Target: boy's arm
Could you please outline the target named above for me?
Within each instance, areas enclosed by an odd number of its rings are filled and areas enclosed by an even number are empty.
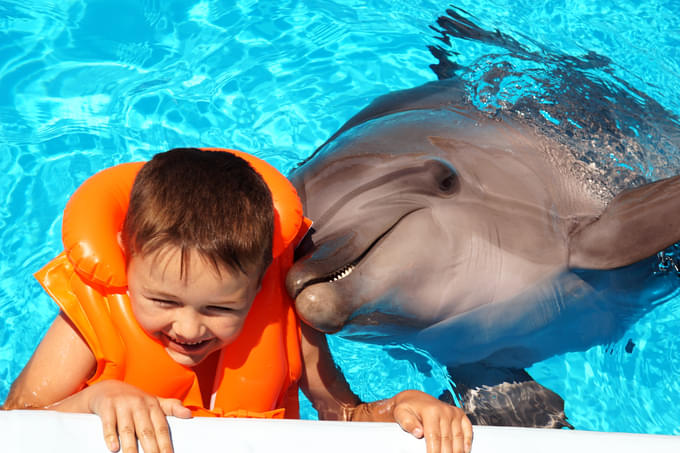
[[[354,411],[361,403],[360,399],[351,390],[343,375],[334,363],[324,334],[302,323],[301,328],[301,345],[303,365],[303,372],[301,380],[301,388],[319,414],[319,418],[323,420],[351,420]]]
[[[303,357],[303,374],[301,380],[301,388],[319,414],[320,419],[359,421],[396,422],[406,431],[419,438],[425,437],[428,453],[452,452],[459,453],[470,451],[472,440],[472,425],[461,409],[442,402],[420,391],[408,390],[384,400],[364,404],[351,390],[340,370],[335,366],[324,334],[302,323],[302,337],[301,346]]]
[[[150,395],[131,385],[115,380],[102,381],[80,390],[95,370],[96,360],[88,346],[64,314],[60,312],[24,369],[13,384],[2,409],[46,409],[64,412],[93,413],[100,415],[105,441],[111,451],[137,452],[137,438],[146,452],[158,452],[169,453],[173,451],[168,427],[165,415],[172,415],[183,418],[190,418],[192,413],[177,400],[160,398]]]
[[[46,409],[61,410],[56,404],[78,391],[92,374],[96,365],[96,361],[90,349],[62,312],[55,319],[26,366],[12,385],[8,396],[2,409]],[[72,407],[71,412],[90,412],[87,408]]]

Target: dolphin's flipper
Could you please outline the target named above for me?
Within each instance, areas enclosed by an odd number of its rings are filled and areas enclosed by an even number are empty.
[[[540,428],[574,428],[567,420],[564,410],[564,401],[559,395],[534,381],[525,370],[512,368],[492,368],[479,363],[474,363],[451,368],[449,372],[455,383],[455,392],[471,422],[480,425],[535,427]]]
[[[680,176],[675,176],[624,191],[617,195],[608,205],[602,214],[596,219],[576,228],[569,236],[569,264],[571,268],[592,269],[611,269],[630,265],[654,254],[680,241]]]

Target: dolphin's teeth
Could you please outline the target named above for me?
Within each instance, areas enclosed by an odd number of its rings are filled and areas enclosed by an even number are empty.
[[[335,282],[345,278],[351,274],[355,267],[355,265],[354,264],[350,264],[335,272],[328,277],[328,281],[331,282]]]

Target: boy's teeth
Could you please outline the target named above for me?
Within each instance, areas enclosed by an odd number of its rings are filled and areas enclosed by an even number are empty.
[[[193,342],[183,341],[179,340],[175,338],[172,338],[173,341],[179,344],[186,345],[194,345],[199,344],[204,342],[206,340],[201,340]]]

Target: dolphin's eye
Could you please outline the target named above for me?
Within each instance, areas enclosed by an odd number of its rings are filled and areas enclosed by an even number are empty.
[[[444,193],[449,194],[453,192],[455,188],[455,185],[456,179],[454,174],[450,174],[440,181],[439,185],[439,189]]]
[[[458,190],[458,177],[456,172],[452,165],[448,162],[440,159],[430,159],[425,165],[431,176],[440,195],[452,195]]]

